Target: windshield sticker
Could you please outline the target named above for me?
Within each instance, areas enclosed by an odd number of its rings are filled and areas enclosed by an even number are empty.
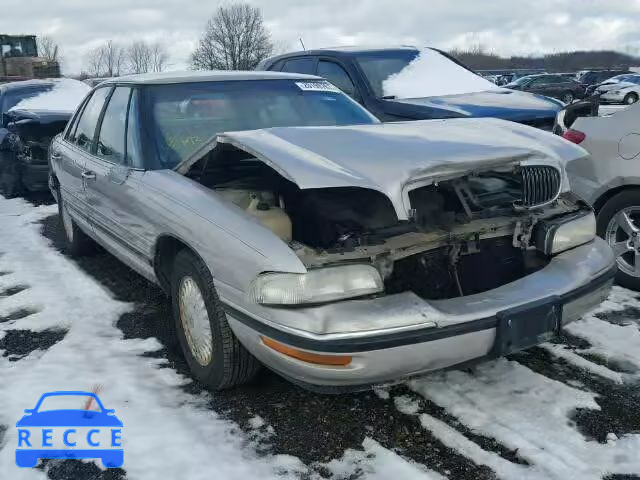
[[[311,91],[340,92],[340,90],[328,81],[314,81],[304,82],[300,81],[295,83],[301,90],[306,91]]]

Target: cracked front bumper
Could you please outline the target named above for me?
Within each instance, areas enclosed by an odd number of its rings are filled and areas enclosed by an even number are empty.
[[[555,256],[545,268],[513,282],[483,293],[449,300],[426,301],[409,292],[372,299],[353,300],[320,306],[297,309],[254,307],[253,311],[233,304],[222,295],[231,328],[245,347],[265,365],[295,382],[311,388],[323,390],[359,389],[372,384],[389,382],[485,358],[491,358],[517,351],[548,340],[566,323],[576,320],[607,297],[616,271],[613,253],[603,240],[596,238],[590,243]],[[262,337],[267,337],[297,349],[312,353],[349,355],[353,360],[346,366],[330,366],[308,363],[277,352],[263,343]]]

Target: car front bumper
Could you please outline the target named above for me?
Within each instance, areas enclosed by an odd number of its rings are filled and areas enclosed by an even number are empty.
[[[529,347],[548,340],[566,324],[576,320],[607,297],[616,271],[613,253],[603,240],[596,238],[590,243],[555,256],[543,269],[513,282],[483,293],[449,300],[426,301],[409,292],[370,299],[355,300],[308,308],[261,308],[252,312],[231,303],[226,295],[222,295],[231,328],[244,346],[265,365],[291,380],[308,388],[324,391],[358,390],[373,384],[398,381],[405,378],[486,358],[493,358]],[[263,343],[264,336],[305,352],[334,355],[350,355],[352,362],[343,367],[321,365],[298,360],[274,350]]]

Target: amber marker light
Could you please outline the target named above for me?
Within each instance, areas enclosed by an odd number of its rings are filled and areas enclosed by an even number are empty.
[[[351,363],[353,357],[342,355],[329,355],[312,353],[296,349],[266,337],[261,337],[263,344],[272,349],[287,356],[309,363],[320,365],[333,366],[345,366]]]

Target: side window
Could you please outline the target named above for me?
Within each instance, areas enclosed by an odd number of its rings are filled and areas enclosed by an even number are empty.
[[[129,100],[130,92],[130,88],[126,87],[116,87],[107,106],[101,123],[96,152],[97,156],[114,163],[125,164],[125,133]]]
[[[324,77],[347,94],[353,97],[356,96],[356,89],[348,74],[341,66],[334,62],[322,60],[320,60],[318,64],[318,69],[317,74],[322,77]]]
[[[303,57],[291,59],[286,61],[282,69],[283,72],[297,73],[306,74],[314,74],[314,64],[315,60],[311,57]]]
[[[278,60],[268,69],[271,71],[281,71],[284,63],[286,61],[282,60]]]
[[[109,88],[100,88],[94,92],[91,98],[90,98],[81,114],[74,132],[73,131],[68,140],[84,150],[91,152],[93,148],[94,137],[98,121],[106,98],[111,89]]]
[[[139,116],[139,89],[133,89],[129,104],[129,108],[127,122],[127,136],[126,140],[127,144],[126,152],[127,158],[127,164],[136,168],[142,168],[143,166],[140,143]]]

